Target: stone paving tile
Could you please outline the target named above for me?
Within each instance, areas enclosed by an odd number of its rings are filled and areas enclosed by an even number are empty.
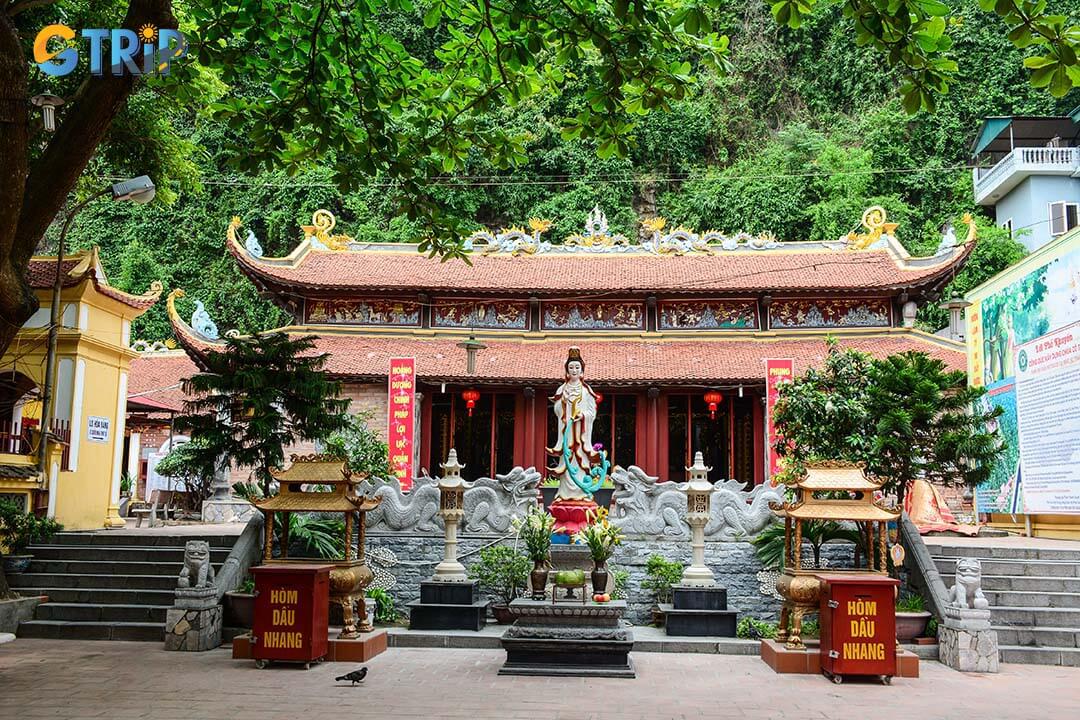
[[[402,720],[441,718],[485,720],[629,720],[763,718],[890,720],[989,718],[1077,717],[1080,706],[1080,669],[1006,664],[999,675],[960,674],[934,662],[923,662],[920,680],[896,679],[891,687],[851,681],[837,687],[820,676],[778,676],[755,657],[636,653],[637,680],[500,677],[495,673],[505,657],[501,651],[398,648],[371,660],[368,680],[354,688],[332,680],[352,667],[330,663],[307,670],[287,665],[258,671],[250,661],[233,661],[225,649],[203,653],[168,653],[156,644],[21,639],[0,649],[0,718],[96,718],[144,720],[264,720],[353,716]]]

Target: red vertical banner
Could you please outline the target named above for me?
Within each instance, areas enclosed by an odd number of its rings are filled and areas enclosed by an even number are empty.
[[[766,426],[768,469],[767,475],[770,482],[779,471],[779,456],[775,449],[778,438],[773,422],[774,410],[779,394],[780,385],[794,380],[794,359],[765,359],[766,375],[766,415],[765,422]]]
[[[403,491],[411,490],[414,472],[413,463],[413,455],[415,419],[415,389],[416,383],[414,358],[391,358],[390,363],[388,397],[388,441],[390,466]]]

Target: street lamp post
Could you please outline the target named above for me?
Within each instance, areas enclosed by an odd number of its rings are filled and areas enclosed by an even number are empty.
[[[149,203],[155,196],[155,186],[148,176],[144,175],[101,189],[75,205],[66,217],[59,236],[50,312],[50,320],[45,372],[45,379],[42,397],[42,409],[37,464],[38,472],[44,472],[47,456],[46,438],[52,421],[56,376],[56,357],[60,317],[60,303],[63,284],[63,265],[66,235],[76,215],[91,202],[110,193],[114,201],[130,200],[140,204]],[[78,432],[78,428],[72,428],[72,432]]]

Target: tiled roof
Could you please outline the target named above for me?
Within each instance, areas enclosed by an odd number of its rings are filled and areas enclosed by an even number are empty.
[[[185,396],[179,386],[181,381],[199,372],[199,369],[183,350],[170,351],[172,352],[146,353],[133,360],[130,365],[128,377],[128,402],[163,411],[181,412],[183,407]]]
[[[590,381],[598,383],[631,384],[670,382],[687,384],[732,381],[760,382],[764,373],[763,358],[794,358],[797,372],[822,364],[827,351],[824,331],[794,336],[743,335],[739,337],[688,339],[684,338],[658,339],[627,338],[613,339],[483,339],[486,348],[478,353],[475,376],[465,374],[465,351],[457,346],[462,338],[434,338],[348,333],[325,333],[317,338],[315,352],[330,354],[326,369],[339,378],[386,378],[390,357],[416,357],[418,376],[424,379],[486,383],[507,382],[559,382],[569,345],[580,345]],[[910,350],[921,350],[945,362],[952,371],[967,367],[963,345],[911,330],[895,329],[835,334],[842,346],[862,350],[881,357]],[[196,357],[216,347],[182,327],[173,322],[182,343]],[[303,328],[289,329],[291,334],[302,334]]]
[[[719,251],[711,255],[660,256],[642,253],[587,255],[540,254],[519,256],[471,254],[470,262],[433,260],[417,252],[400,249],[379,249],[332,251],[310,249],[306,244],[288,259],[255,259],[236,241],[227,242],[242,271],[258,283],[274,288],[293,287],[314,290],[476,292],[480,293],[603,294],[650,291],[673,294],[706,294],[752,292],[861,292],[930,286],[945,280],[964,263],[975,243],[969,242],[935,259],[900,258],[892,248],[851,251],[830,249],[819,243],[790,243],[790,249]]]
[[[61,264],[61,271],[63,275],[62,287],[72,287],[89,278],[93,281],[96,290],[102,294],[135,309],[145,310],[153,305],[158,299],[162,290],[161,282],[153,282],[148,293],[141,295],[133,295],[109,285],[103,270],[95,248],[65,257]],[[27,271],[27,281],[32,289],[48,289],[53,287],[56,276],[56,257],[38,256],[30,260]]]

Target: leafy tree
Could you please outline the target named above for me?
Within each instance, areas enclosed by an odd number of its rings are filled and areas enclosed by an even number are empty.
[[[326,442],[326,452],[331,455],[347,458],[349,470],[355,475],[367,476],[373,479],[387,479],[392,472],[388,458],[388,446],[368,424],[373,416],[373,411],[368,410],[353,416],[349,417],[346,427],[330,436]]]
[[[340,383],[328,379],[324,370],[327,354],[313,355],[314,337],[293,339],[283,333],[270,333],[251,337],[229,338],[225,352],[209,352],[205,360],[206,370],[182,382],[184,391],[192,399],[185,402],[185,413],[175,419],[177,427],[193,436],[186,466],[198,468],[214,467],[225,472],[232,465],[250,467],[253,480],[261,484],[264,495],[268,494],[273,477],[270,470],[284,465],[284,448],[302,441],[322,440],[350,426],[346,410],[349,400],[339,398]]]
[[[867,406],[874,424],[873,445],[870,452],[870,468],[877,476],[888,478],[888,484],[902,504],[908,480],[921,477],[938,484],[961,484],[973,487],[988,480],[994,462],[1004,450],[1004,443],[995,433],[986,431],[987,423],[1003,414],[1000,406],[985,412],[975,401],[987,392],[985,388],[968,386],[965,371],[947,371],[944,362],[920,352],[911,351],[875,361],[872,366]]]
[[[877,360],[857,350],[842,349],[834,338],[829,340],[827,359],[820,370],[812,369],[781,389],[775,416],[779,454],[785,458],[784,477],[799,472],[805,462],[816,459],[840,459],[865,462],[869,473],[886,479],[885,490],[895,494],[902,503],[908,481],[921,477],[936,483],[976,485],[985,481],[1004,447],[999,437],[985,429],[989,421],[1001,415],[1001,408],[983,412],[975,402],[986,392],[984,387],[969,387],[964,371],[948,371],[943,361],[912,351]]]
[[[180,480],[190,495],[192,508],[201,507],[201,503],[210,496],[214,477],[217,466],[217,459],[206,452],[201,439],[196,439],[176,446],[159,461],[155,469],[158,474]]]

